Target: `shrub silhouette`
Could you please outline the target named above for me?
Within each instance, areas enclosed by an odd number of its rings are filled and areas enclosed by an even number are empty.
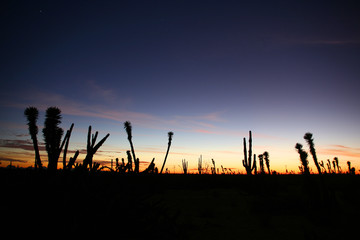
[[[174,135],[174,133],[170,131],[169,133],[168,131],[168,144],[167,151],[165,157],[160,173],[160,175],[163,171],[167,158],[171,144],[173,135]]]
[[[303,174],[308,175],[310,174],[308,165],[309,163],[307,159],[308,154],[302,149],[302,144],[298,143],[295,146],[295,147],[297,150],[300,156],[300,158],[302,166],[300,167],[300,171],[301,170]]]
[[[35,153],[35,160],[34,167],[37,168],[42,168],[41,158],[40,157],[38,143],[37,136],[38,132],[38,128],[36,124],[38,117],[38,109],[34,107],[29,107],[25,109],[24,114],[26,116],[28,123],[27,123],[29,131],[29,133],[33,142],[33,145]]]
[[[248,151],[249,157],[247,157],[246,140],[245,136],[243,139],[244,153],[243,166],[245,167],[247,174],[248,175],[252,175],[252,171],[255,170],[255,175],[256,173],[256,158],[254,154],[254,159],[252,163],[252,133],[253,132],[249,131],[249,153]]]
[[[319,174],[321,174],[321,169],[318,162],[316,154],[316,151],[314,145],[314,139],[311,137],[313,136],[311,132],[310,134],[309,132],[304,135],[304,138],[308,144],[315,164]]]

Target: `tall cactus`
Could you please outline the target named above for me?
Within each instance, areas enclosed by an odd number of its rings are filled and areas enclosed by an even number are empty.
[[[253,132],[249,131],[249,152],[248,150],[249,157],[247,157],[246,139],[245,137],[243,138],[244,152],[244,160],[242,161],[247,173],[247,175],[252,175],[252,171],[255,170],[255,175],[256,173],[256,158],[254,155],[254,159],[252,162],[252,133]]]
[[[36,122],[38,118],[38,109],[34,107],[29,107],[25,109],[24,114],[26,116],[28,123],[27,123],[29,130],[30,135],[33,142],[34,149],[35,153],[35,162],[34,167],[37,168],[42,168],[42,165],[40,157],[38,143],[37,136],[38,132],[38,128],[36,124]]]
[[[91,170],[93,166],[93,157],[97,150],[99,149],[109,136],[110,135],[109,133],[100,141],[95,145],[96,140],[97,140],[98,133],[96,130],[96,133],[91,135],[91,127],[90,125],[88,129],[87,144],[87,154],[84,160],[83,161],[83,167],[86,169],[88,165],[90,170]]]
[[[314,139],[311,137],[313,136],[311,132],[310,134],[309,132],[304,135],[304,138],[308,144],[310,149],[310,152],[312,155],[314,162],[319,174],[321,174],[321,170],[320,166],[318,162],[315,148],[314,143]]]

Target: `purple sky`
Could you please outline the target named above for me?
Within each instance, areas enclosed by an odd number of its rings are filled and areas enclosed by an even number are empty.
[[[248,129],[254,133],[254,154],[269,151],[274,168],[282,172],[286,167],[297,171],[299,160],[294,148],[296,142],[301,142],[307,147],[302,137],[307,130],[313,133],[320,160],[327,160],[337,156],[345,169],[347,159],[360,166],[360,95],[360,6],[353,1],[9,1],[1,11],[1,35],[0,144],[1,167],[7,165],[6,159],[23,159],[33,152],[8,146],[9,140],[14,143],[28,139],[23,110],[31,105],[41,109],[38,125],[43,126],[45,109],[50,106],[56,106],[63,110],[63,128],[68,129],[71,123],[75,123],[74,135],[70,142],[72,150],[85,148],[87,126],[91,125],[103,135],[109,132],[111,136],[95,158],[102,160],[125,156],[124,152],[129,148],[122,123],[127,120],[132,122],[134,130],[134,144],[141,161],[149,161],[155,156],[157,165],[161,165],[167,146],[167,131],[174,131],[175,135],[169,157],[169,167],[178,168],[184,158],[194,167],[200,154],[208,161],[213,158],[225,166],[242,169],[242,138],[247,136]]]

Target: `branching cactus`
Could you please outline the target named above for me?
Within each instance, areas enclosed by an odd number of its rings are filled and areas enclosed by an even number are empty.
[[[243,166],[245,167],[247,174],[248,175],[252,175],[252,171],[256,169],[256,159],[254,158],[253,162],[252,159],[252,133],[253,132],[249,131],[249,152],[248,150],[249,157],[247,157],[246,139],[247,138],[243,138],[244,151],[244,155]]]
[[[95,154],[98,149],[99,149],[109,136],[110,135],[109,133],[100,141],[95,145],[96,140],[98,135],[98,132],[94,133],[96,134],[91,135],[91,127],[90,125],[88,130],[87,145],[87,154],[84,160],[83,161],[83,167],[86,169],[88,165],[90,169],[91,170],[93,166],[97,166],[92,164],[94,163],[92,162],[94,154]],[[91,137],[91,142],[90,140]]]

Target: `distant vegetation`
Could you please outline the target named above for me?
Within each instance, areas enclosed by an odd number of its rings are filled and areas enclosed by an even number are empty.
[[[59,127],[62,118],[60,109],[56,107],[49,107],[46,112],[44,127],[42,131],[48,158],[48,163],[47,168],[49,172],[55,172],[58,168],[58,160],[63,150],[63,156],[62,167],[63,171],[86,171],[95,172],[105,170],[115,172],[122,174],[156,174],[169,173],[168,168],[165,168],[171,145],[174,133],[170,131],[168,133],[168,142],[167,149],[160,172],[155,165],[155,157],[145,170],[140,173],[140,160],[136,156],[133,140],[132,131],[132,124],[128,121],[124,122],[124,126],[131,150],[127,150],[127,163],[123,157],[120,162],[117,157],[115,167],[111,159],[111,166],[101,166],[99,163],[93,162],[93,158],[97,151],[105,142],[110,135],[109,133],[105,136],[97,143],[98,133],[92,134],[92,126],[88,128],[86,156],[81,162],[76,162],[79,152],[78,150],[67,162],[67,153],[70,139],[74,124],[72,124],[63,138],[64,130]],[[253,154],[252,144],[253,140],[251,131],[249,131],[248,147],[244,136],[243,141],[243,148],[244,156],[242,163],[247,175],[252,175],[277,174],[270,169],[270,154],[266,151],[258,155],[258,161],[256,154]],[[342,171],[338,158],[334,157],[332,164],[328,158],[325,166],[324,161],[318,161],[314,141],[313,134],[308,132],[304,135],[304,139],[307,143],[315,165],[317,170],[318,174],[340,174],[342,173],[355,174],[355,168],[351,166],[351,162],[347,161],[348,171]],[[27,107],[24,112],[27,122],[29,133],[33,143],[35,154],[34,169],[44,169],[40,156],[37,137],[38,131],[37,123],[38,117],[38,110],[34,107]],[[215,159],[211,159],[212,166],[204,165],[202,156],[199,157],[197,170],[198,174],[236,174],[229,168],[224,168],[221,164],[221,170],[215,166]],[[295,148],[299,154],[300,162],[299,170],[301,174],[308,175],[311,173],[309,166],[308,154],[303,148],[302,143],[296,143]],[[188,162],[184,158],[181,163],[183,174],[189,174]]]

